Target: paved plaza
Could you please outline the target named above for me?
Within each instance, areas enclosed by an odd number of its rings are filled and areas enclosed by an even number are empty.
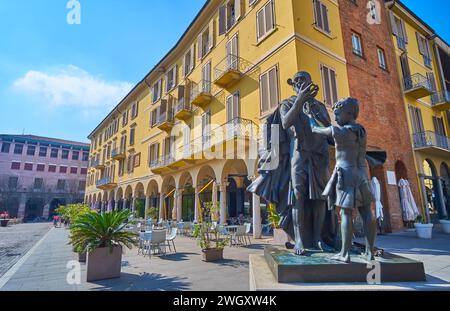
[[[68,232],[65,228],[52,228],[44,238],[26,256],[25,260],[17,264],[0,279],[0,290],[8,291],[13,290],[36,290],[65,291],[88,290],[105,290],[126,291],[141,290],[164,291],[168,290],[183,291],[187,290],[214,291],[226,290],[235,291],[244,291],[249,290],[249,254],[262,255],[264,246],[269,243],[271,239],[252,240],[253,245],[246,247],[226,247],[224,254],[225,260],[215,263],[206,263],[201,260],[201,252],[194,239],[180,236],[176,239],[177,253],[169,253],[165,256],[144,257],[137,254],[137,249],[127,250],[123,258],[122,275],[120,279],[109,280],[90,283],[85,283],[85,265],[81,264],[81,284],[69,285],[65,279],[69,270],[67,263],[78,258],[67,244]],[[433,240],[420,240],[416,238],[414,232],[404,232],[379,237],[377,245],[391,252],[424,262],[428,281],[440,285],[436,289],[448,289],[450,285],[450,235],[435,232]],[[411,288],[421,289],[421,284],[417,284]],[[12,230],[19,230],[13,227]]]

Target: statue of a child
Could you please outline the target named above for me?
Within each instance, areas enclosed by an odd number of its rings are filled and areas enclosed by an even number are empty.
[[[338,126],[322,127],[311,117],[310,119],[313,132],[324,135],[334,140],[336,151],[336,166],[330,180],[327,185],[323,194],[329,197],[331,203],[336,207],[340,208],[341,220],[341,226],[342,248],[340,253],[333,257],[334,260],[350,263],[350,254],[352,247],[353,228],[352,223],[352,216],[353,210],[358,209],[363,220],[366,237],[366,251],[365,256],[368,261],[374,260],[374,247],[376,230],[376,226],[371,210],[371,205],[373,198],[370,188],[366,158],[367,135],[364,127],[356,122],[359,114],[359,104],[357,100],[353,98],[345,98],[334,104],[333,109],[335,116],[335,120]]]

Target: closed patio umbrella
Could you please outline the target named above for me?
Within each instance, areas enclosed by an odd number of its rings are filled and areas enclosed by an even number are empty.
[[[384,220],[383,206],[381,202],[381,193],[380,184],[377,178],[373,177],[371,181],[371,189],[375,200],[376,214],[376,219],[382,221]]]
[[[405,222],[410,222],[415,221],[420,214],[418,209],[411,191],[410,186],[408,181],[404,179],[400,179],[399,184],[401,203],[402,210],[403,214],[403,218]]]

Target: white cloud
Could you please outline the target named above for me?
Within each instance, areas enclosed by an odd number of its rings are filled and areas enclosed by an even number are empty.
[[[36,97],[42,102],[54,107],[77,107],[88,112],[90,108],[97,109],[102,108],[109,109],[115,106],[133,87],[132,83],[121,81],[106,81],[98,77],[92,75],[84,70],[72,65],[49,72],[30,70],[25,75],[14,82],[14,88],[29,95]]]

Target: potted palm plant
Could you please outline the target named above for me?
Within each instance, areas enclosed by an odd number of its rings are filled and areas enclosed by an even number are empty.
[[[432,238],[432,234],[433,224],[428,224],[425,219],[421,216],[418,216],[416,220],[415,226],[416,232],[418,237],[424,239],[430,239]]]
[[[212,223],[203,223],[201,224],[195,224],[194,229],[193,236],[199,239],[198,243],[202,250],[202,255],[203,261],[208,262],[218,261],[223,259],[223,251],[228,242],[229,241],[227,237],[220,237],[220,233],[217,227],[214,227]]]
[[[103,213],[90,212],[81,216],[72,224],[70,242],[77,250],[81,249],[87,251],[87,281],[89,282],[120,277],[123,245],[130,249],[137,245],[136,238],[136,234],[125,230],[126,222],[132,213],[128,210],[123,210]]]

